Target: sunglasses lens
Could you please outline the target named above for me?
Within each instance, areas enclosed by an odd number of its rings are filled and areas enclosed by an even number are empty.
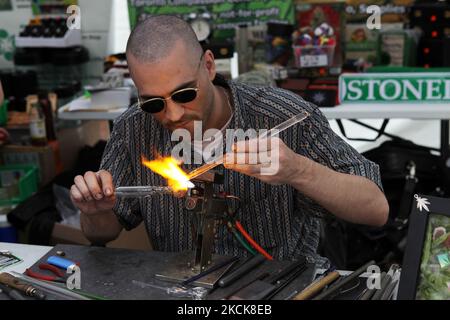
[[[178,92],[172,95],[172,99],[176,102],[181,103],[187,103],[192,101],[196,98],[197,94],[197,91],[194,89],[189,89]]]
[[[154,99],[156,100],[147,101],[141,104],[141,109],[146,112],[149,113],[157,113],[163,110],[165,105],[165,104],[164,100],[160,99]]]

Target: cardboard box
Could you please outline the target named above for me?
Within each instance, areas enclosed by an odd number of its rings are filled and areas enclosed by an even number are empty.
[[[123,230],[117,239],[108,243],[105,247],[115,248],[119,248],[141,250],[153,250],[143,222],[138,227],[130,231]],[[90,245],[90,241],[86,238],[81,230],[76,228],[58,223],[55,223],[50,241],[50,245],[63,244]]]

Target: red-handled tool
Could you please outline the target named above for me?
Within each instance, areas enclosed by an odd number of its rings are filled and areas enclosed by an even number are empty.
[[[25,270],[25,274],[31,277],[41,280],[56,282],[60,282],[64,283],[66,282],[65,275],[61,270],[54,266],[49,264],[40,264],[39,267],[40,270],[47,270],[53,273],[55,275],[54,276],[33,271],[30,269]]]

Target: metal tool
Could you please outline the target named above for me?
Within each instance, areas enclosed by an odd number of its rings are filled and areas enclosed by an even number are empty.
[[[27,283],[21,281],[12,275],[8,273],[0,273],[0,283],[1,283],[10,287],[18,290],[22,292],[26,295],[32,297],[42,300],[46,298],[46,295],[44,294],[33,286]]]
[[[390,299],[393,292],[398,282],[398,280],[392,280],[386,287],[386,288],[381,297],[380,300],[388,300]]]
[[[399,266],[395,264],[393,264],[383,278],[382,277],[380,289],[376,291],[371,299],[372,300],[388,300],[388,299],[392,293],[395,288],[397,282],[394,278],[395,273],[396,273],[399,268]]]
[[[297,278],[304,272],[306,268],[306,264],[303,264],[284,280],[281,282],[277,282],[276,288],[270,293],[264,297],[264,300],[271,300],[287,286]]]
[[[373,289],[366,288],[360,295],[357,300],[370,300],[374,293],[375,293],[376,289],[372,288]]]
[[[331,286],[314,298],[312,299],[315,300],[320,300],[328,298],[332,295],[336,293],[349,283],[360,276],[360,275],[366,271],[368,267],[375,264],[375,261],[372,260],[367,263],[347,276],[343,277],[342,277]]]
[[[381,276],[380,285],[380,289],[376,289],[372,297],[371,296],[371,300],[380,300],[382,294],[384,290],[390,281],[390,277],[386,272],[382,272]]]
[[[168,263],[169,267],[162,270],[155,275],[157,279],[165,281],[174,281],[179,283],[198,275],[208,269],[212,268],[216,265],[221,265],[232,257],[227,256],[213,255],[215,232],[216,225],[227,216],[228,212],[227,197],[223,194],[217,194],[214,190],[214,184],[223,184],[223,176],[216,173],[210,172],[204,177],[199,177],[195,180],[202,185],[188,190],[186,197],[185,207],[191,214],[191,222],[194,230],[195,252],[184,252],[175,257]],[[227,271],[230,266],[222,268],[215,268],[213,272],[209,273],[205,276],[199,277],[193,283],[193,285],[209,288],[213,288],[222,275]]]
[[[57,282],[66,283],[66,281],[65,274],[59,269],[56,266],[48,264],[39,264],[39,266],[38,266],[40,270],[47,270],[53,273],[55,275],[51,275],[39,273],[32,270],[30,268],[26,269],[25,273],[26,275],[36,279],[54,282]]]
[[[237,261],[240,258],[236,256],[228,260],[226,260],[219,264],[217,264],[194,276],[186,280],[181,283],[182,286],[185,286],[211,273],[224,267],[228,265],[230,265]]]
[[[194,300],[202,300],[207,296],[208,290],[202,287],[184,288],[180,286],[165,287],[153,284],[141,282],[142,281],[132,280],[132,283],[137,285],[142,288],[149,287],[165,291],[169,295],[174,297],[183,298],[191,298]]]
[[[17,263],[22,262],[22,259],[19,258],[12,254],[10,251],[6,250],[1,250],[0,253],[0,270]]]
[[[270,274],[267,272],[264,273],[259,275],[255,278],[248,280],[242,284],[235,290],[230,294],[223,299],[224,300],[241,300],[241,298],[236,294],[238,293],[245,288],[249,286],[253,283],[257,281],[267,278]]]
[[[26,298],[22,295],[18,291],[3,284],[0,284],[0,292],[4,292],[6,294],[13,300],[26,300]]]
[[[48,290],[51,291],[61,294],[69,298],[75,299],[78,300],[90,300],[90,299],[82,295],[61,287],[57,286],[56,283],[54,284],[43,281],[38,280],[28,276],[12,271],[11,270],[11,274],[12,274],[16,277],[27,282]]]
[[[271,129],[265,132],[258,137],[258,139],[263,139],[269,137],[274,137],[283,131],[304,120],[310,115],[306,112],[301,113],[296,115],[278,125]],[[220,156],[213,160],[212,163],[206,164],[192,171],[188,175],[189,179],[191,180],[199,176],[216,167],[224,162],[224,155],[220,155]]]
[[[241,266],[237,269],[233,271],[229,274],[219,280],[218,284],[220,287],[224,287],[228,286],[233,283],[265,261],[266,259],[265,257],[259,254],[253,257],[252,257]]]
[[[130,198],[149,197],[154,195],[165,194],[173,194],[174,192],[170,187],[166,186],[122,186],[116,188],[115,193],[116,196],[126,198]]]
[[[299,260],[292,263],[287,266],[287,267],[263,280],[258,280],[253,282],[249,285],[233,295],[229,300],[259,300],[263,299],[267,297],[271,297],[271,293],[277,289],[283,283],[279,282],[279,281],[293,272],[298,270],[299,268],[303,272],[306,262],[302,256]],[[290,279],[289,278],[288,283],[294,279]]]

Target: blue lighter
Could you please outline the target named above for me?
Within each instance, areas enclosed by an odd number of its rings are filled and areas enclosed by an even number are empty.
[[[67,259],[56,256],[51,256],[47,259],[47,263],[58,267],[66,270],[75,266],[76,266],[76,263]]]

